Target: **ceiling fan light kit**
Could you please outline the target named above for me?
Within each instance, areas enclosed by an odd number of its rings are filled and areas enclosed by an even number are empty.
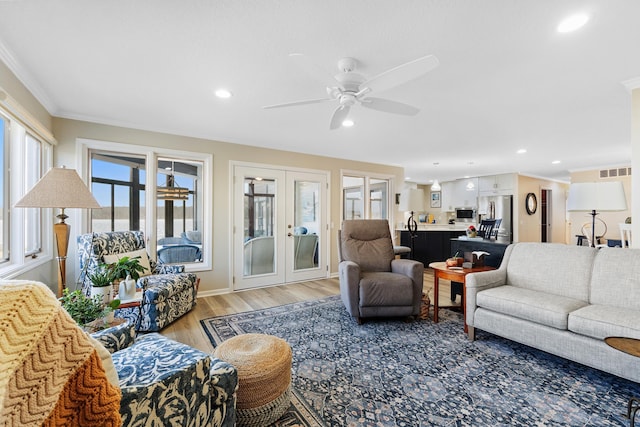
[[[289,57],[294,59],[298,65],[313,77],[320,79],[324,82],[338,82],[339,86],[331,84],[326,87],[328,98],[312,99],[265,106],[264,109],[278,108],[305,105],[337,100],[339,105],[334,111],[330,121],[330,129],[334,130],[339,128],[348,117],[351,107],[359,105],[373,110],[400,115],[412,116],[417,114],[420,110],[416,107],[387,99],[367,96],[372,92],[381,92],[419,78],[439,65],[438,59],[432,55],[425,56],[387,70],[367,80],[363,75],[356,72],[358,61],[350,57],[340,59],[337,64],[340,73],[334,76],[325,73],[307,57],[301,54],[293,54]]]

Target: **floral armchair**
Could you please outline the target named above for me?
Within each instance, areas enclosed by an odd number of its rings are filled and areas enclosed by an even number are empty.
[[[115,255],[120,256],[141,256],[141,265],[148,263],[151,274],[140,277],[136,286],[143,291],[143,298],[140,310],[136,307],[117,310],[116,315],[138,322],[138,331],[158,331],[191,310],[196,304],[197,289],[196,285],[197,279],[196,274],[184,272],[184,266],[178,265],[167,265],[155,262],[148,258],[145,247],[144,233],[140,231],[121,231],[117,232],[88,233],[77,237],[80,274],[80,281],[84,292],[89,295],[91,286],[89,276],[97,269],[100,264],[105,263],[105,256]]]
[[[238,385],[237,370],[232,365],[184,344],[174,341],[156,333],[146,334],[136,339],[134,329],[131,323],[126,323],[92,334],[110,353],[117,373],[122,396],[120,406],[120,413],[124,426],[154,425],[207,426],[219,426],[230,427],[235,425],[235,408],[236,390]]]

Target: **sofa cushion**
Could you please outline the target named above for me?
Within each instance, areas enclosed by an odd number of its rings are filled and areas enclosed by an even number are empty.
[[[514,244],[507,262],[507,284],[523,288],[585,301],[589,301],[589,285],[591,278],[592,264],[597,252],[595,248],[549,243],[542,244],[526,242]]]
[[[352,261],[359,265],[362,271],[391,271],[391,262],[395,257],[389,228],[387,220],[369,220],[363,221],[359,220],[351,221],[347,220],[343,221],[341,233],[341,247],[343,259]]]
[[[563,330],[568,328],[568,314],[588,304],[580,300],[513,286],[505,285],[481,291],[477,295],[477,306],[493,311]]]
[[[359,289],[360,307],[373,306],[411,306],[413,303],[413,282],[410,277],[400,274],[388,272],[371,272],[362,274]]]
[[[636,310],[621,308],[616,306],[593,304],[570,313],[569,318],[569,331],[601,340],[607,337],[614,336],[635,338],[640,340],[640,312]]]
[[[614,306],[627,309],[640,310],[640,249],[601,248],[595,258],[591,283],[591,293],[590,302],[594,304]]]

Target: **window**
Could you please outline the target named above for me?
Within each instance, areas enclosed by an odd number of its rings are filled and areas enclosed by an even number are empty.
[[[43,176],[42,169],[42,146],[39,140],[29,134],[26,134],[24,146],[25,152],[24,185],[24,193],[28,192],[38,181]],[[26,208],[21,210],[24,216],[24,256],[33,256],[41,251],[42,245],[42,224],[41,209],[35,208]]]
[[[91,191],[102,208],[91,210],[91,230],[97,232],[135,230],[144,230],[145,202],[145,180],[146,174],[144,157],[134,157],[105,152],[92,152],[91,157]]]
[[[92,192],[102,208],[92,210],[88,229],[95,232],[134,230],[144,231],[149,254],[167,263],[187,264],[191,270],[208,268],[211,264],[211,251],[210,224],[205,224],[204,218],[211,218],[211,191],[206,184],[211,182],[211,170],[212,158],[209,154],[180,152],[125,144],[79,139],[80,145],[86,154],[87,172],[90,177]]]
[[[202,218],[199,206],[199,183],[201,179],[202,162],[179,160],[168,158],[159,158],[157,166],[157,181],[158,185],[157,198],[157,235],[159,239],[165,237],[185,237],[188,231],[198,231],[202,229]]]
[[[7,121],[4,117],[0,115],[0,166],[1,170],[0,179],[0,207],[1,213],[0,219],[1,223],[0,228],[0,265],[9,261],[9,207],[10,205],[8,197],[8,169],[6,160],[7,158],[7,149],[8,145],[7,140],[8,131],[7,126]]]
[[[352,219],[386,219],[390,220],[389,213],[389,196],[390,178],[382,177],[357,176],[354,174],[343,174],[342,180],[343,196],[343,219],[347,220]]]
[[[0,106],[0,203],[2,207],[0,219],[0,277],[7,278],[13,277],[50,260],[53,253],[52,221],[44,221],[44,218],[50,218],[54,215],[44,215],[50,211],[34,208],[13,208],[12,205],[31,189],[52,165],[52,148],[53,136],[44,135],[32,129],[42,129],[39,124],[26,125],[31,122],[22,115],[18,121],[13,115],[14,110],[4,102]]]

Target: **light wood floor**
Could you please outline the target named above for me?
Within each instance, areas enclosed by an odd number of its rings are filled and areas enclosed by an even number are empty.
[[[237,292],[214,296],[198,298],[196,307],[190,312],[162,330],[161,334],[205,352],[212,353],[214,349],[200,324],[200,320],[216,316],[239,313],[324,297],[339,294],[339,283],[338,278],[303,282]],[[460,295],[453,304],[450,300],[450,289],[448,281],[441,280],[439,288],[439,302],[441,307],[460,305]],[[426,269],[424,277],[424,289],[429,291],[430,297],[433,302],[433,275],[431,269]]]

